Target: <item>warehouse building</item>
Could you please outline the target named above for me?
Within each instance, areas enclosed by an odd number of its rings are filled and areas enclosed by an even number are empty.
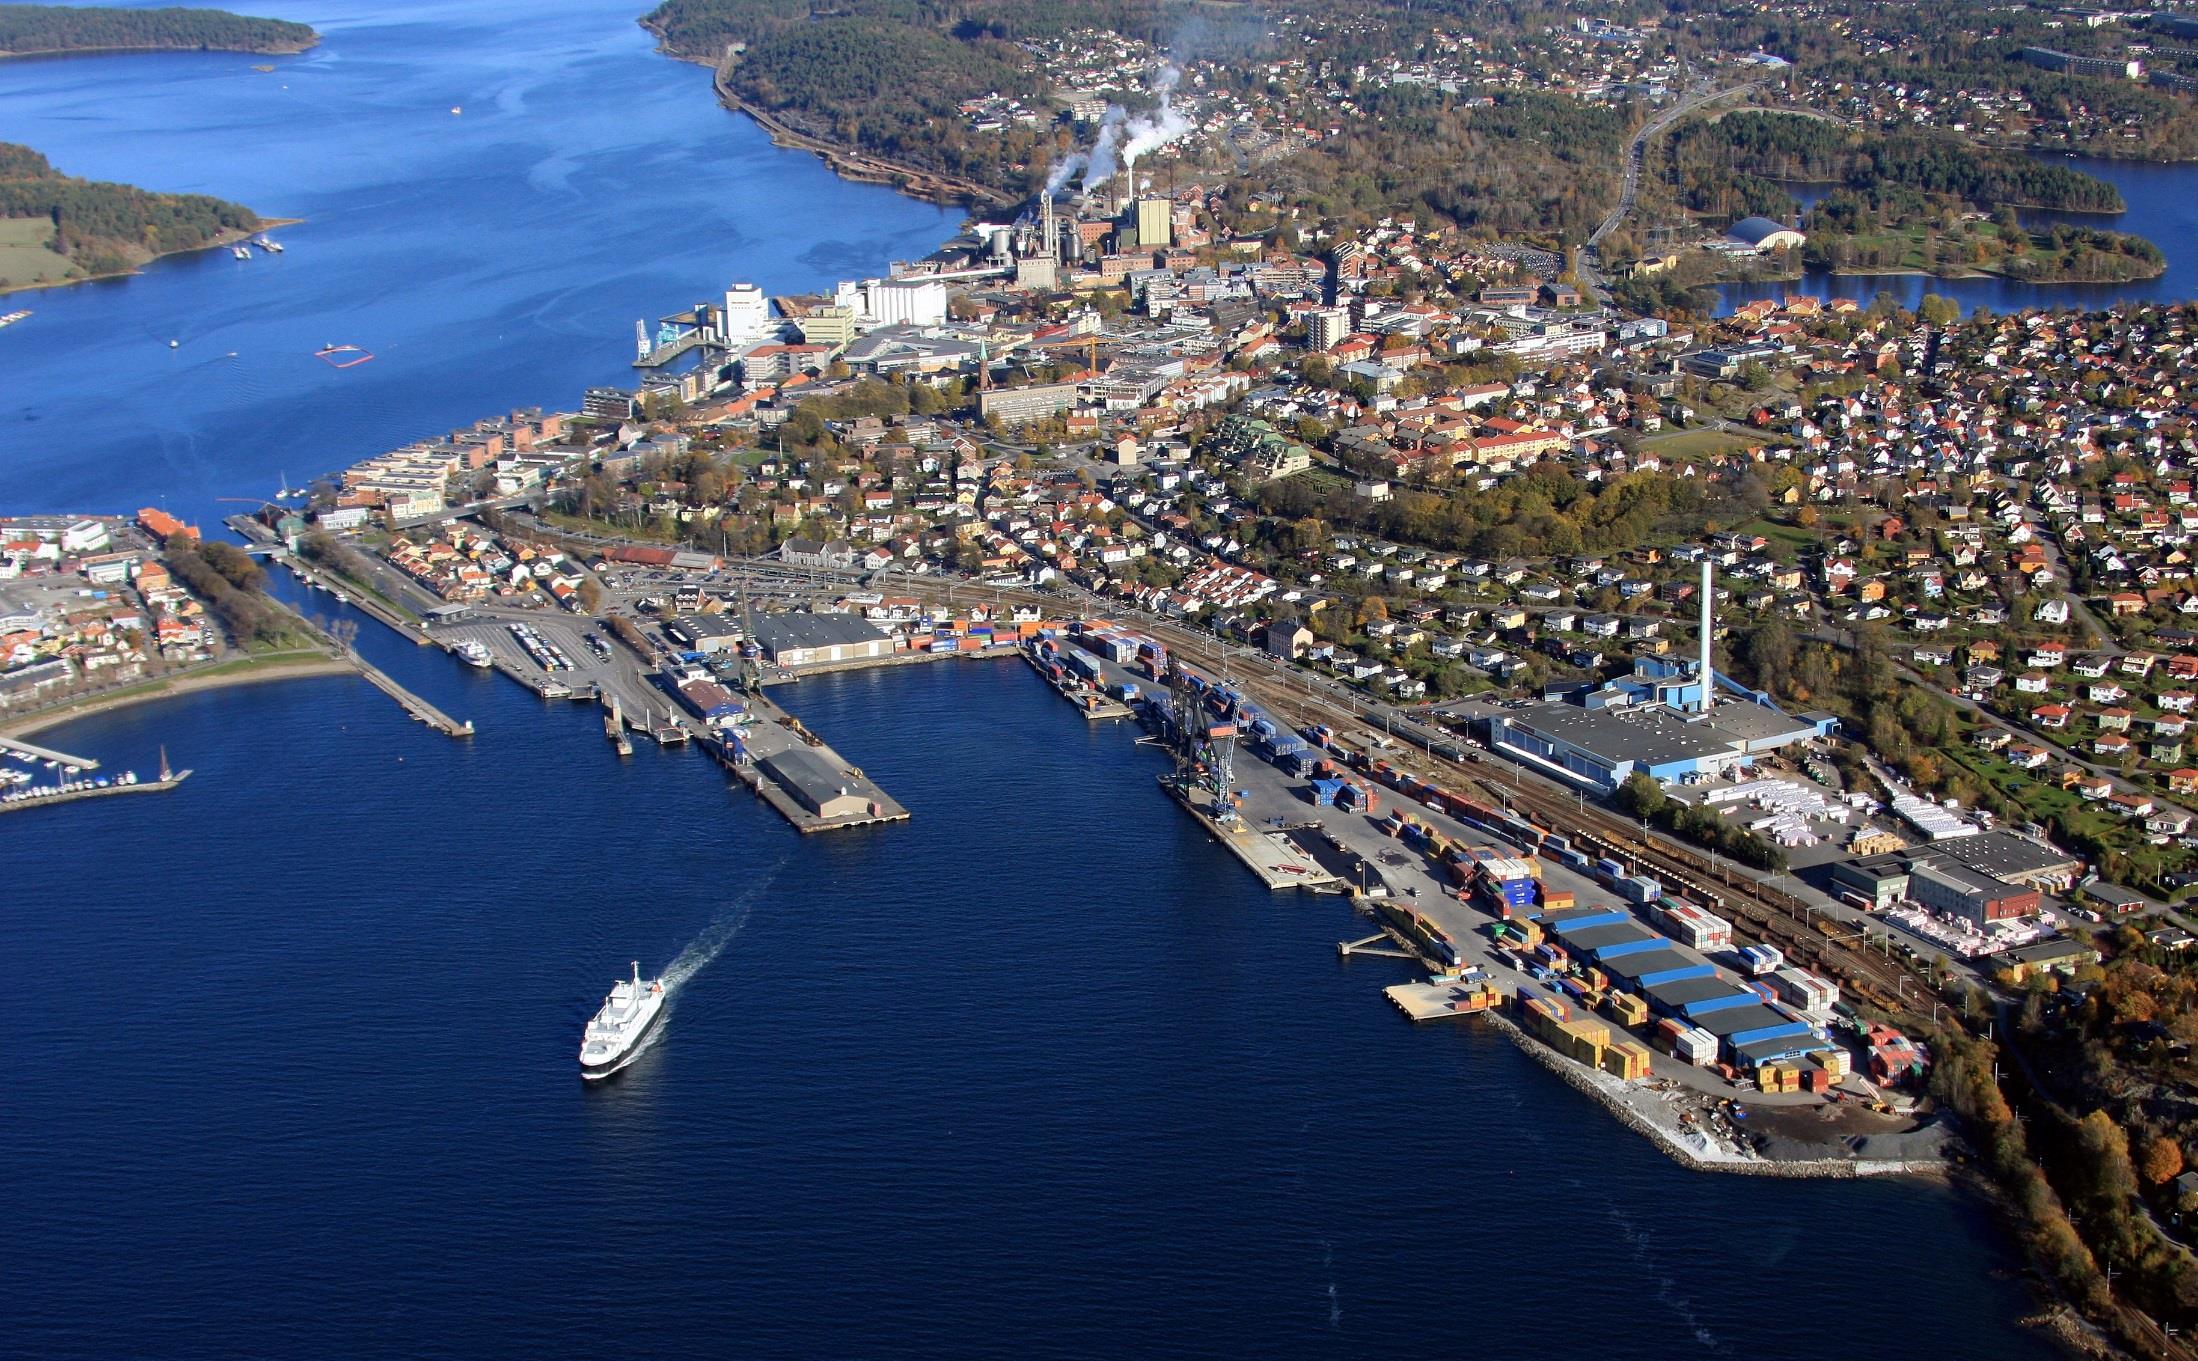
[[[2082,861],[2045,843],[2004,830],[1832,864],[1829,873],[1832,894],[1867,910],[1881,910],[1905,900],[1981,922],[2035,915],[2042,904],[2042,892],[2065,892],[2082,872]],[[1930,883],[1920,882],[1928,872]]]
[[[1618,986],[1646,999],[1653,1011],[1714,1035],[1727,1060],[1744,1069],[1794,1059],[1822,1046],[1822,1032],[1806,1019],[1771,1003],[1765,993],[1729,975],[1701,954],[1647,929],[1622,907],[1590,907],[1544,914],[1542,924],[1571,952],[1590,960]]]
[[[741,641],[739,627],[732,618],[722,615],[690,615],[673,618],[664,625],[666,634],[688,651],[704,654],[713,654],[734,649]]]
[[[870,811],[870,804],[863,796],[853,793],[846,777],[810,748],[797,746],[761,759],[758,764],[779,785],[804,807],[821,818],[830,819],[863,815]]]
[[[2084,872],[2084,861],[2044,842],[2000,828],[1977,836],[1949,840],[1933,847],[1932,854],[1941,855],[2010,884],[2031,887],[2046,892],[2067,892]]]
[[[1911,867],[1909,897],[1925,908],[1959,917],[1981,926],[1995,921],[2014,920],[2036,915],[2043,904],[2037,889],[2015,886],[1956,862],[1925,862]]]
[[[895,650],[894,640],[862,618],[853,615],[792,613],[765,616],[756,622],[756,641],[773,663],[787,667],[826,664],[888,656]]]
[[[1829,731],[1830,717],[1792,717],[1767,704],[1728,701],[1706,715],[1684,713],[1664,703],[1592,708],[1565,701],[1548,701],[1493,715],[1489,721],[1491,747],[1605,793],[1639,770],[1664,783],[1732,776],[1752,764],[1755,756]]]

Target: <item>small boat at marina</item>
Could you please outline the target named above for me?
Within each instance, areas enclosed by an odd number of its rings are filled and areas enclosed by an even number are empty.
[[[635,960],[631,979],[616,983],[604,1003],[585,1028],[579,1059],[583,1077],[593,1079],[609,1076],[639,1044],[660,1017],[666,994],[663,979],[641,980]]]

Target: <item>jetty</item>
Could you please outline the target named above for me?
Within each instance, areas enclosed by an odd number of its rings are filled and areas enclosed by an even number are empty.
[[[415,719],[448,736],[462,738],[474,736],[475,730],[470,720],[460,722],[407,689],[355,652],[346,653],[349,661],[368,682],[394,699]]]
[[[33,790],[23,791],[23,796],[0,800],[0,813],[5,813],[57,806],[80,801],[119,795],[166,792],[175,788],[193,773],[189,768],[169,773],[158,779],[127,784],[115,783],[99,786],[59,790],[49,793]]]
[[[1453,1019],[1497,1010],[1505,1002],[1504,994],[1490,983],[1470,984],[1459,982],[1430,982],[1396,984],[1384,989],[1384,995],[1413,1022]]]
[[[732,773],[804,834],[905,821],[912,815],[863,773],[784,710],[757,693],[746,700],[750,724],[711,747]]]
[[[51,762],[59,766],[73,766],[81,770],[97,769],[100,764],[95,758],[72,755],[14,738],[0,737],[0,751],[39,761]]]

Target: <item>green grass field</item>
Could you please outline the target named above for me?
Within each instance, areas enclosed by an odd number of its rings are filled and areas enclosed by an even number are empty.
[[[0,218],[0,287],[14,287],[59,281],[68,277],[72,267],[67,258],[49,249],[53,233],[52,223],[44,218]]]
[[[1639,441],[1642,449],[1663,457],[1679,459],[1714,458],[1762,446],[1770,442],[1766,439],[1746,437],[1732,432],[1709,428],[1700,428],[1650,436]]]

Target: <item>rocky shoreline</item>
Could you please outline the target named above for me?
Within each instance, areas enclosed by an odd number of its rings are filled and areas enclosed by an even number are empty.
[[[1014,202],[1007,195],[984,185],[878,157],[829,140],[803,133],[775,114],[740,97],[727,83],[725,62],[681,55],[664,44],[662,32],[642,23],[658,40],[658,51],[669,58],[711,68],[714,92],[722,106],[749,117],[767,132],[775,146],[814,153],[842,177],[856,182],[884,185],[921,200],[952,208],[978,204],[1004,208]]]

